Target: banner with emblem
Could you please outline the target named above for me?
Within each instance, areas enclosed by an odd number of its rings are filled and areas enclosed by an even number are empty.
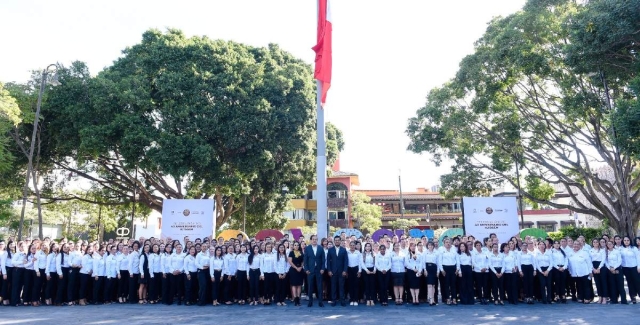
[[[519,224],[516,197],[464,197],[462,202],[463,204],[463,226],[465,231],[465,235],[473,235],[476,239],[481,241],[492,233],[495,233],[501,243],[507,242],[511,237],[519,234]]]
[[[161,230],[161,237],[182,240],[186,235],[192,240],[198,238],[211,237],[215,229],[214,206],[214,201],[206,199],[164,199],[163,204]]]

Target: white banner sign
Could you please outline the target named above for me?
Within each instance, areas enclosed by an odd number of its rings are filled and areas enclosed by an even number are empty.
[[[211,237],[215,229],[214,206],[214,201],[206,199],[164,199],[163,204],[162,216],[161,237],[164,238],[178,239],[184,246],[183,238],[187,235],[191,241],[197,238]]]
[[[481,241],[486,237],[490,237],[490,233],[495,233],[501,243],[507,242],[511,237],[519,234],[519,224],[516,197],[463,197],[463,218],[465,233],[467,235],[473,235],[476,239]]]

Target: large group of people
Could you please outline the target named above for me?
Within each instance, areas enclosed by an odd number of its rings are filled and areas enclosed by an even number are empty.
[[[382,237],[376,242],[370,237],[358,238],[343,234],[332,238],[302,237],[291,240],[287,234],[282,238],[249,239],[241,235],[227,240],[203,238],[162,239],[156,238],[120,241],[111,239],[104,242],[34,239],[0,241],[0,299],[5,306],[75,305],[125,303],[138,304],[233,305],[301,305],[304,296],[310,308],[316,298],[320,307],[326,303],[345,306],[403,304],[434,306],[439,303],[448,305],[540,303],[544,304],[565,303],[569,300],[586,304],[636,304],[640,291],[640,238],[602,236],[585,243],[584,237],[555,240],[547,238],[514,237],[503,243],[494,234],[480,240],[467,236],[445,238],[440,242],[426,238]]]

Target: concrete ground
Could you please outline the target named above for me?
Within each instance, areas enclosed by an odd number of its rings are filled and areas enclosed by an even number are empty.
[[[405,324],[463,324],[467,325],[486,324],[510,324],[525,325],[558,324],[563,325],[615,323],[634,324],[640,314],[640,305],[602,305],[594,304],[586,305],[575,303],[547,305],[540,304],[530,305],[526,304],[498,306],[489,305],[459,306],[440,305],[432,307],[426,305],[414,306],[399,306],[391,305],[387,307],[375,306],[317,307],[317,301],[314,307],[295,307],[290,304],[286,307],[266,306],[199,306],[129,305],[114,305],[58,307],[0,307],[0,325],[11,324],[58,324],[62,325],[83,324],[126,324],[130,325],[147,324],[236,324],[240,325],[259,324],[277,325],[282,324],[381,324],[389,325]]]

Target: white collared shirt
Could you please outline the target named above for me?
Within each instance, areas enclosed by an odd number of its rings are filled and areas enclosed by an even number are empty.
[[[210,258],[208,250],[207,252],[205,252],[201,251],[196,255],[195,262],[197,268],[202,270],[209,267]]]
[[[221,273],[224,268],[224,258],[212,257],[210,259],[209,270],[210,276],[213,277],[216,270],[217,271],[221,271]]]
[[[176,271],[182,273],[184,270],[184,259],[186,256],[186,254],[181,252],[175,252],[173,253],[172,253],[169,260],[170,262],[170,273],[172,273]]]
[[[391,268],[391,258],[389,253],[385,253],[385,256],[380,253],[376,254],[375,265],[376,270],[381,271],[389,271]]]
[[[391,264],[391,272],[396,273],[401,273],[405,272],[404,262],[405,254],[400,251],[400,253],[396,254],[395,252],[391,252],[390,254]]]
[[[248,260],[249,254],[247,253],[241,253],[236,256],[237,268],[238,271],[247,271],[249,266]]]
[[[348,263],[348,267],[352,268],[354,267],[358,267],[358,272],[361,272],[360,264],[361,254],[359,251],[355,250],[353,252],[349,250],[348,252],[347,250]]]
[[[270,253],[266,253],[262,254],[260,270],[261,270],[261,274],[263,277],[265,273],[275,273],[276,255],[275,253],[271,252]]]
[[[198,268],[197,268],[195,263],[196,259],[195,256],[189,255],[187,255],[183,260],[183,269],[185,273],[190,272],[197,272]]]
[[[115,255],[108,255],[105,260],[106,268],[105,275],[109,278],[116,278],[118,274],[118,263],[117,256]]]
[[[133,274],[140,274],[140,253],[137,251],[133,251],[129,253],[128,258],[128,265],[127,270],[129,271],[130,275]]]
[[[637,249],[634,247],[622,247],[620,250],[621,255],[622,259],[622,267],[638,267],[638,258]]]
[[[592,264],[589,255],[586,251],[581,250],[573,253],[569,259],[569,271],[572,277],[581,277],[586,276],[590,274],[592,269]]]
[[[104,256],[99,256],[101,255],[97,254],[96,255],[93,259],[93,271],[92,276],[95,277],[106,276],[106,261]]]

